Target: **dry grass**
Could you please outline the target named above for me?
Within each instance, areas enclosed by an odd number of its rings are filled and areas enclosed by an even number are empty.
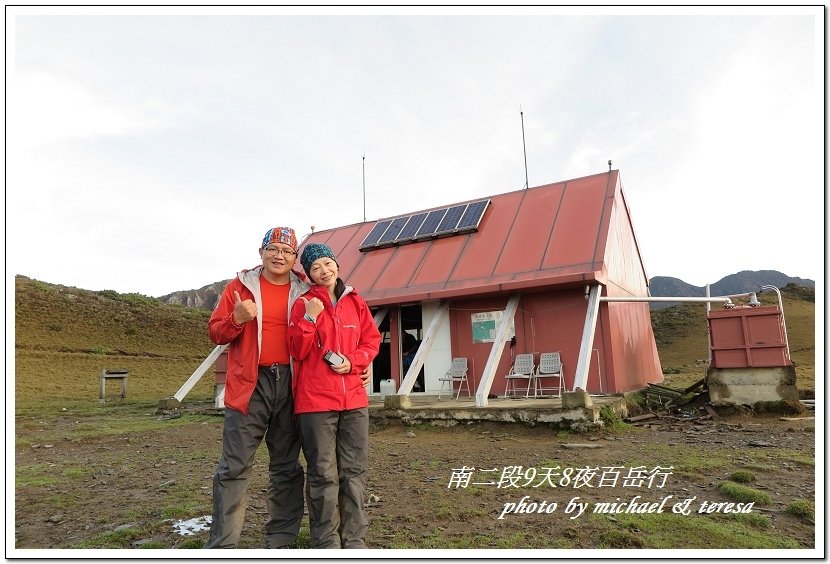
[[[57,404],[68,401],[82,401],[99,397],[99,375],[102,369],[127,369],[129,373],[127,385],[130,401],[155,401],[173,396],[201,363],[201,359],[154,358],[148,357],[55,352],[51,351],[18,351],[15,356],[15,399],[20,405],[32,402]],[[190,400],[211,398],[213,394],[213,379],[209,372],[188,394]],[[118,383],[111,381],[107,383],[107,397],[112,400],[118,390]]]
[[[14,360],[15,398],[17,405],[38,402],[82,401],[98,397],[98,376],[102,368],[129,370],[128,396],[132,399],[154,401],[172,396],[215,347],[207,338],[208,311],[164,304],[153,298],[136,294],[120,294],[110,291],[95,292],[45,283],[18,275],[15,286],[15,356]],[[687,304],[652,312],[652,319],[667,385],[681,389],[696,382],[705,375],[708,353],[705,306]],[[784,289],[784,307],[792,357],[796,365],[799,390],[815,390],[815,306],[812,291]],[[213,391],[213,379],[207,376],[187,396],[192,399],[211,398]],[[777,303],[774,295],[765,293],[760,296],[764,303]]]
[[[96,292],[49,284],[17,276],[15,288],[15,355],[14,359],[15,401],[19,406],[34,402],[47,404],[98,398],[99,376],[102,369],[129,369],[128,396],[131,400],[159,400],[173,395],[201,363],[214,347],[207,337],[207,322],[210,312],[162,304],[156,299],[134,294],[121,295],[110,291]],[[213,393],[213,378],[203,378],[189,394],[189,398],[211,398]],[[110,383],[107,390],[115,392],[117,385]]]

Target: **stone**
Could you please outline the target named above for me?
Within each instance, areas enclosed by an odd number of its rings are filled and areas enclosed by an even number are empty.
[[[164,411],[170,411],[175,410],[181,407],[181,402],[174,398],[167,398],[159,401],[159,410]]]
[[[387,395],[384,399],[384,409],[390,409],[395,410],[408,409],[411,405],[411,401],[407,395]]]
[[[586,408],[593,407],[593,402],[589,394],[580,388],[576,388],[576,390],[569,392],[564,392],[562,395],[562,405],[563,409]]]

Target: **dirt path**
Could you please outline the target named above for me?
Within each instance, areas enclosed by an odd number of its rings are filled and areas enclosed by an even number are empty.
[[[567,434],[540,427],[487,423],[446,428],[373,423],[367,501],[371,523],[367,544],[372,548],[436,547],[535,548],[651,547],[650,534],[630,513],[592,514],[593,503],[631,503],[643,510],[670,516],[673,506],[691,498],[689,519],[704,519],[697,512],[702,503],[730,501],[717,489],[735,470],[749,470],[756,476],[751,486],[769,494],[773,502],[753,508],[753,514],[768,517],[766,532],[794,540],[802,549],[815,546],[813,521],[788,514],[786,507],[794,500],[815,498],[813,420],[784,421],[771,417],[737,417],[705,422],[643,426],[618,433]],[[173,532],[173,521],[210,513],[210,487],[221,444],[221,417],[155,431],[88,439],[72,438],[72,422],[67,420],[65,439],[15,449],[18,484],[15,493],[15,548],[67,548],[113,542],[121,546],[174,548],[206,538],[206,531],[189,537]],[[265,457],[258,454],[241,548],[261,548],[265,509]],[[671,540],[671,531],[665,531],[666,542],[682,548],[708,548],[702,540]],[[17,437],[37,434],[18,421]],[[126,540],[117,531],[135,530]],[[585,512],[577,516],[579,503],[587,503]]]

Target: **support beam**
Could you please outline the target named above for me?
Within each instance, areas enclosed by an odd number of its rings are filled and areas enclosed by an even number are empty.
[[[386,316],[388,312],[388,308],[381,308],[376,311],[373,317],[376,326],[380,326],[380,325]]]
[[[590,286],[588,297],[588,304],[581,342],[573,389],[580,388],[587,392],[587,383],[596,325],[598,317],[600,298],[600,284]]]
[[[661,297],[639,296],[600,296],[601,289],[600,285],[596,284],[586,288],[586,295],[589,301],[586,313],[586,319],[583,331],[573,389],[580,388],[587,391],[587,383],[596,324],[598,320],[599,306],[601,302],[693,302],[702,303],[721,302],[728,306],[733,304],[728,296],[716,297]]]
[[[197,383],[208,369],[213,364],[223,351],[227,348],[227,344],[223,345],[218,345],[193,373],[173,397],[180,403],[187,394]]]
[[[495,375],[507,338],[508,333],[516,313],[521,294],[514,294],[510,296],[501,321],[496,330],[496,335],[483,373],[476,392],[476,407],[487,407],[488,403],[488,397]]]
[[[396,395],[404,396],[410,393],[420,371],[437,337],[438,332],[443,324],[449,318],[449,303],[442,303],[438,308],[434,315],[412,362],[403,379],[399,390]]]

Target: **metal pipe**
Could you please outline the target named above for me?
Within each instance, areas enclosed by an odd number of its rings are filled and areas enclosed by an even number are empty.
[[[763,285],[760,291],[769,290],[773,290],[777,294],[779,307],[781,313],[782,323],[783,330],[787,353],[787,357],[791,360],[785,319],[784,314],[782,298],[781,294],[779,290],[776,286],[770,285]]]
[[[705,287],[705,296],[707,297],[711,297],[710,286],[708,283]],[[707,308],[707,317],[711,309],[711,304],[707,302],[706,310]]]
[[[718,297],[649,297],[627,296],[604,296],[599,298],[600,301],[611,302],[684,302],[702,303],[705,302],[719,302],[729,306],[733,305],[729,297],[724,296]]]
[[[713,358],[712,351],[712,345],[710,325],[707,321],[706,327],[707,335],[707,342],[708,362],[707,366],[711,366]],[[705,293],[706,297],[711,297],[710,285],[706,283],[705,289]],[[711,312],[711,303],[706,303],[706,315],[708,320],[709,316]]]

